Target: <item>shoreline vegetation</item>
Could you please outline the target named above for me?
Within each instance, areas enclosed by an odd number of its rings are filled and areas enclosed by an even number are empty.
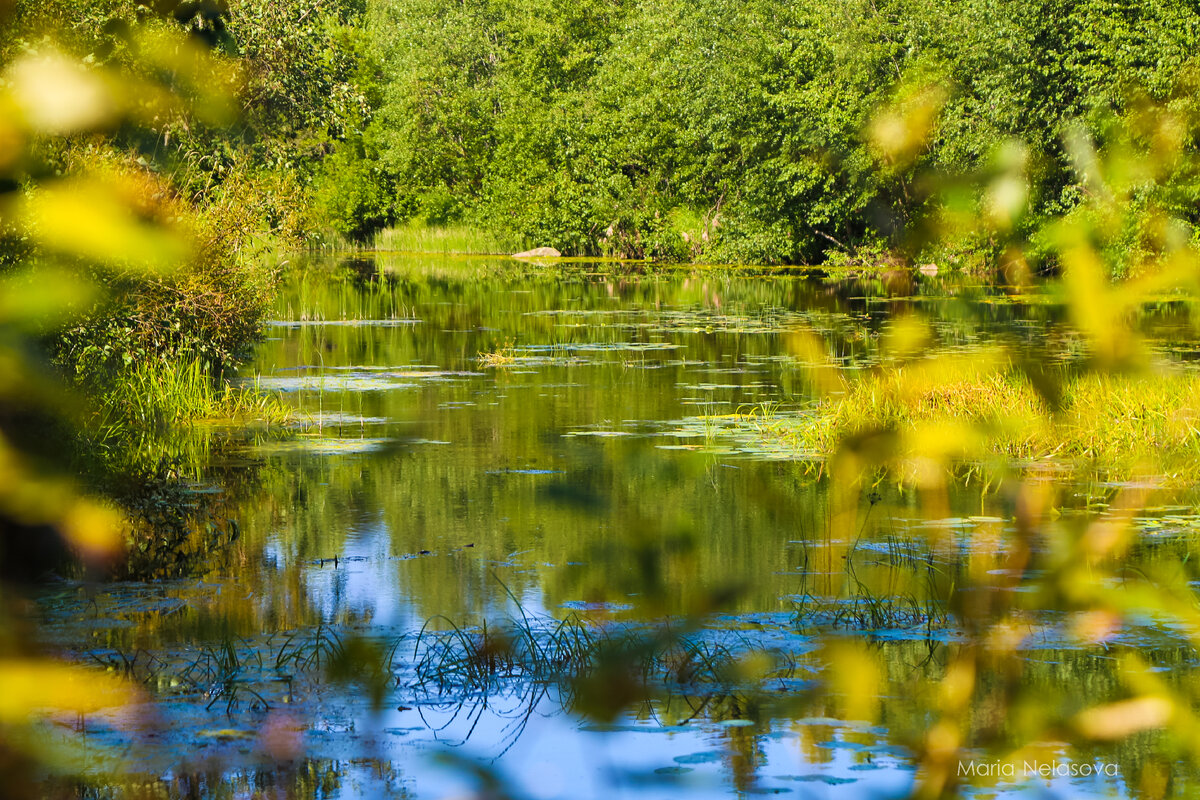
[[[125,561],[159,540],[178,542],[221,521],[192,510],[207,503],[186,490],[203,465],[190,463],[194,442],[172,430],[192,423],[236,417],[283,421],[290,413],[280,400],[231,379],[258,339],[276,293],[280,255],[312,241],[303,173],[288,164],[297,151],[330,140],[353,106],[349,63],[282,42],[283,35],[330,44],[338,35],[339,8],[325,9],[306,25],[282,26],[274,4],[241,8],[236,20],[223,5],[83,2],[0,4],[0,355],[8,381],[0,392],[0,460],[17,469],[14,490],[0,497],[0,523],[6,543],[4,570],[39,574],[81,558],[86,571],[126,573]],[[35,534],[43,541],[31,548],[18,542]],[[286,75],[300,83],[286,87],[278,81]]]
[[[379,251],[408,252],[455,255],[510,255],[525,249],[523,241],[514,237],[501,236],[483,229],[462,225],[425,225],[418,222],[410,222],[404,225],[385,229],[376,234],[371,249]]]
[[[1200,471],[1200,372],[1171,366],[1139,374],[1087,374],[1063,380],[1056,408],[1017,370],[934,376],[919,367],[884,371],[854,381],[805,410],[794,413],[758,412],[743,415],[743,420],[780,448],[824,460],[833,458],[846,448],[864,448],[873,442],[885,451],[900,480],[920,481],[934,477],[922,471],[932,464],[990,463],[1004,470],[1059,464],[1086,467],[1116,480],[1149,479],[1171,486],[1192,485]]]
[[[1083,130],[1105,149],[1122,146],[1122,119],[1151,123],[1155,105],[1189,116],[1195,11],[1140,4],[1064,3],[1052,23],[1032,4],[1014,3],[1002,30],[988,23],[995,9],[988,2],[852,4],[833,13],[821,2],[611,4],[591,1],[567,8],[539,2],[533,8],[483,0],[445,10],[426,0],[382,0],[368,5],[362,30],[376,58],[377,105],[358,138],[348,138],[330,159],[325,178],[359,203],[336,224],[350,240],[371,241],[375,228],[416,220],[511,233],[531,247],[552,246],[567,254],[764,264],[920,265],[990,274],[1006,249],[1004,240],[980,229],[955,238],[929,235],[946,222],[947,195],[961,196],[971,182],[999,179],[989,197],[996,217],[1016,198],[1029,212],[1011,220],[1024,237],[1087,202],[1070,139]],[[1184,168],[1137,197],[1138,206],[1165,204],[1182,212],[1190,195]],[[1115,274],[1138,271],[1140,230],[1123,230],[1125,248],[1113,248]],[[1032,269],[1054,266],[1051,250],[1042,242]]]

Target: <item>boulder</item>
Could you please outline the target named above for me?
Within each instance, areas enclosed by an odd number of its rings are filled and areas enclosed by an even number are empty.
[[[561,257],[561,252],[554,248],[550,247],[540,247],[534,249],[514,254],[513,257],[518,258],[556,257]]]

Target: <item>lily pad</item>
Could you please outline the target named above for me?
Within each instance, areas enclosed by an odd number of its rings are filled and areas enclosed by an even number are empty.
[[[799,775],[777,776],[775,779],[802,782],[807,782],[822,783],[828,785],[841,785],[856,782],[858,778],[845,778],[825,774],[813,773],[815,774]]]
[[[204,738],[208,738],[222,740],[247,740],[256,738],[256,733],[252,731],[233,729],[216,729],[212,730],[202,730],[197,732],[197,736]]]
[[[680,764],[698,764],[718,762],[723,759],[725,755],[725,751],[704,751],[680,756],[676,756],[673,760]]]
[[[654,774],[665,775],[676,775],[689,773],[694,771],[694,768],[681,766],[670,766],[666,767],[662,767],[654,770]]]

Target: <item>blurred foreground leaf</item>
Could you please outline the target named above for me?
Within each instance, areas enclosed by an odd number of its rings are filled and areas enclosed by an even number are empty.
[[[8,724],[28,723],[44,713],[69,712],[85,714],[132,703],[138,696],[125,681],[87,669],[47,659],[7,659],[0,662],[0,722]]]

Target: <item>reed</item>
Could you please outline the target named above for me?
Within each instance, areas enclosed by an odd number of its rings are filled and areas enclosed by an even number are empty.
[[[101,397],[97,414],[98,427],[109,434],[118,434],[125,429],[160,429],[179,424],[203,420],[262,420],[273,423],[287,422],[291,417],[292,410],[277,393],[265,392],[255,385],[236,385],[221,376],[213,377],[203,359],[196,359],[178,365],[156,361],[138,365],[124,371],[113,380],[111,389]]]

